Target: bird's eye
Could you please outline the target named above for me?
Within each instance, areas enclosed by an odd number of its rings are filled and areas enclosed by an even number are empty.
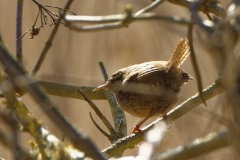
[[[123,75],[123,71],[119,71],[115,72],[111,77],[110,80],[116,80],[121,79]]]

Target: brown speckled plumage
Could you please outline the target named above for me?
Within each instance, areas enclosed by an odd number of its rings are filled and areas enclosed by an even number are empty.
[[[127,112],[134,116],[144,118],[154,116],[164,116],[173,106],[177,101],[177,96],[179,92],[181,86],[187,82],[193,79],[188,73],[184,72],[180,67],[190,53],[187,39],[181,39],[178,44],[171,57],[169,61],[155,61],[147,62],[140,64],[132,65],[128,67],[121,69],[116,72],[108,79],[106,83],[96,88],[97,89],[108,89],[114,94],[119,105],[121,107]]]

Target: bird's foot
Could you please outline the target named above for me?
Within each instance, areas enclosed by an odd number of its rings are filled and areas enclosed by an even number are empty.
[[[131,132],[132,133],[141,132],[139,133],[145,134],[145,132],[140,129],[140,125],[135,125],[137,126],[134,126]]]

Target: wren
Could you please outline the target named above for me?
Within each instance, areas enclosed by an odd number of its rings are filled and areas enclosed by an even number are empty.
[[[121,69],[117,71],[102,85],[97,87],[95,90],[103,89],[107,89],[111,91],[114,95],[119,106],[127,112],[132,115],[137,117],[144,118],[134,129],[132,132],[140,131],[139,127],[149,118],[153,116],[165,116],[168,111],[173,108],[178,99],[178,94],[182,85],[194,79],[191,76],[180,68],[182,64],[186,59],[190,53],[189,43],[187,39],[181,39],[177,45],[169,61],[152,61],[139,64],[132,65]]]

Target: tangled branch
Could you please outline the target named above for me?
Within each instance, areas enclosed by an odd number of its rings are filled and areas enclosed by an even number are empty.
[[[32,0],[38,7],[38,13],[33,25],[20,37],[16,40],[18,40],[22,38],[30,31],[30,35],[29,39],[31,39],[35,38],[33,37],[38,35],[42,27],[43,29],[45,24],[47,26],[48,16],[52,19],[50,26],[55,25],[59,26],[62,25],[66,26],[66,24],[62,22],[61,21],[59,14],[60,13],[55,13],[51,11],[48,9],[46,8],[54,8],[59,10],[59,12],[64,11],[66,11],[72,13],[73,15],[77,15],[74,12],[66,10],[63,8],[53,6],[45,5],[40,4],[37,0]],[[40,16],[40,26],[38,27],[36,27],[36,24],[39,18]]]

